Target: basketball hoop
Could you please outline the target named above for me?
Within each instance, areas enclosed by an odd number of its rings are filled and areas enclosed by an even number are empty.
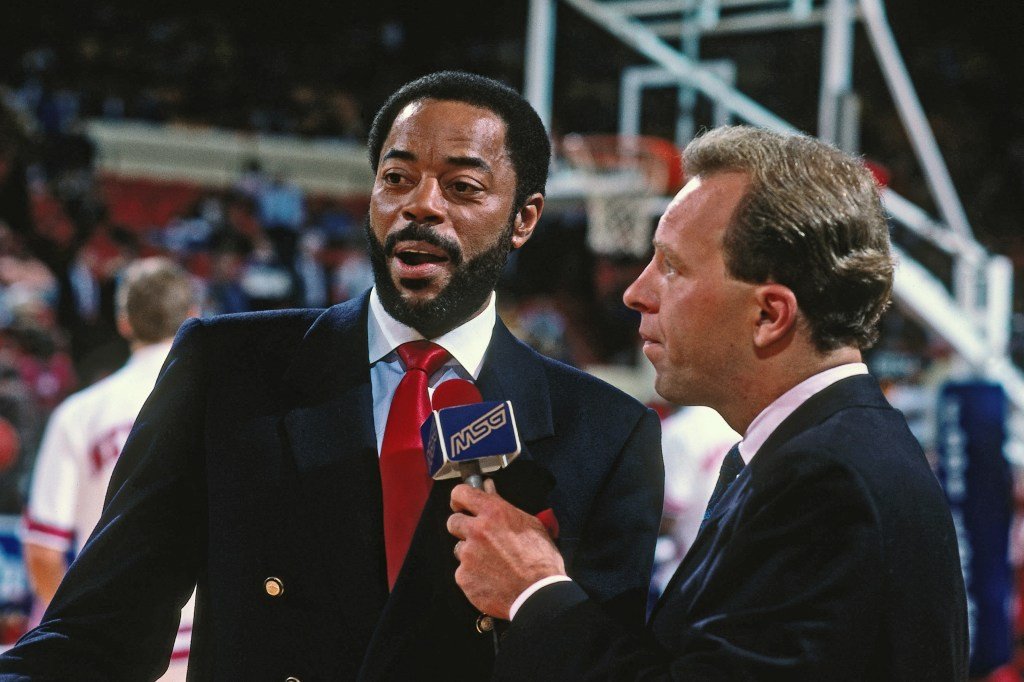
[[[561,142],[562,155],[571,167],[585,176],[588,225],[587,244],[596,254],[612,256],[621,255],[642,259],[649,253],[652,230],[652,217],[650,213],[650,198],[673,191],[681,182],[680,156],[673,144],[660,138],[639,136],[569,134]]]

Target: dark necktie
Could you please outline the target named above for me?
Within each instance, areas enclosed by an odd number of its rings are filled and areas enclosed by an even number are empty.
[[[704,528],[714,511],[716,506],[727,490],[743,469],[745,465],[739,451],[739,443],[736,443],[728,452],[723,460],[717,482],[710,498],[700,525],[700,531]]]
[[[429,377],[440,368],[450,356],[444,348],[427,341],[415,341],[403,344],[396,349],[406,367],[406,372],[396,389],[391,402],[381,447],[380,461],[385,547],[389,589],[393,587],[399,573],[430,491],[432,482],[428,474],[419,428],[431,411],[427,388]]]

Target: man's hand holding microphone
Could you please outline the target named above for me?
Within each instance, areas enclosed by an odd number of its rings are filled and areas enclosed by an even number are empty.
[[[429,472],[435,480],[460,476],[464,482],[453,489],[451,499],[452,514],[446,528],[458,539],[454,552],[460,565],[455,574],[456,581],[467,597],[483,614],[510,620],[510,608],[525,591],[542,579],[566,575],[563,560],[553,541],[557,536],[557,522],[549,509],[535,517],[508,503],[498,494],[493,480],[483,477],[508,465],[519,454],[520,444],[511,403],[484,402],[474,384],[454,378],[439,385],[432,398],[433,413],[421,428]]]
[[[458,539],[454,552],[460,564],[455,574],[456,582],[472,604],[484,613],[510,621],[510,606],[530,587],[546,577],[566,575],[562,557],[549,535],[549,531],[539,519],[513,506],[500,497],[492,480],[486,479],[482,490],[466,484],[457,485],[452,491],[451,506],[454,513],[448,518],[447,529]]]

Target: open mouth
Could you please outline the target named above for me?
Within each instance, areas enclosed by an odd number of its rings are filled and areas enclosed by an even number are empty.
[[[444,248],[422,241],[410,241],[399,242],[392,251],[392,273],[404,288],[416,290],[429,286],[429,283],[444,277],[450,266],[452,260]]]
[[[408,250],[396,250],[395,257],[407,266],[415,266],[430,263],[440,263],[448,260],[447,256],[410,249]]]

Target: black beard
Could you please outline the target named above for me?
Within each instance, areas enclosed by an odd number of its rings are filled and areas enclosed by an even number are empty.
[[[511,219],[494,245],[470,260],[464,260],[458,244],[437,234],[427,227],[416,223],[411,223],[397,232],[388,236],[385,244],[381,244],[374,235],[368,215],[364,227],[376,288],[384,309],[396,320],[419,331],[425,338],[434,339],[457,327],[469,319],[482,308],[499,280],[512,247],[513,222]],[[387,259],[397,242],[404,239],[421,240],[445,250],[454,268],[451,280],[433,299],[420,303],[410,303],[403,299],[388,270]]]

